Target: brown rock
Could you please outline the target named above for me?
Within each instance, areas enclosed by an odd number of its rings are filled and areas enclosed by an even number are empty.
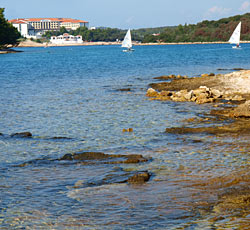
[[[240,105],[234,109],[230,112],[229,111],[229,116],[234,117],[243,117],[247,118],[250,117],[250,100],[247,101],[243,104]]]
[[[138,172],[129,178],[127,182],[131,184],[142,184],[148,181],[149,180],[151,175],[146,171],[144,172]]]
[[[149,88],[147,91],[146,96],[150,97],[154,97],[158,96],[159,93],[155,90],[153,88]]]
[[[123,132],[133,132],[133,128],[129,128],[125,129],[124,127]]]

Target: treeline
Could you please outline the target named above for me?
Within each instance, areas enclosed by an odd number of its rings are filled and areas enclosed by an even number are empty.
[[[43,36],[47,38],[48,40],[52,36],[58,36],[63,34],[64,33],[68,33],[75,36],[77,35],[81,35],[84,41],[94,42],[99,41],[109,42],[110,41],[112,42],[118,40],[123,40],[124,37],[127,31],[125,30],[118,29],[114,28],[100,28],[92,30],[90,30],[84,27],[81,27],[76,30],[73,30],[67,31],[67,29],[63,27],[58,31],[47,31]],[[133,39],[133,40],[137,40],[142,41],[142,39],[135,33],[134,32]]]
[[[0,49],[4,49],[18,45],[18,37],[19,39],[21,35],[20,34],[15,27],[11,26],[13,25],[7,21],[4,16],[4,8],[0,8]]]
[[[250,40],[250,13],[242,15],[238,15],[231,17],[225,18],[215,21],[210,21],[206,20],[201,22],[197,24],[188,24],[176,26],[169,27],[147,28],[139,29],[135,30],[131,30],[132,38],[133,41],[137,41],[147,43],[168,42],[166,43],[185,42],[209,42],[224,41],[228,41],[232,33],[240,20],[242,23],[241,36],[241,40]],[[64,28],[61,28],[60,31],[49,31],[43,36],[49,39],[53,35],[59,36],[64,33],[68,33],[72,35],[81,35],[84,41],[110,41],[123,40],[127,30],[123,30],[114,28],[100,28],[93,30],[89,30],[86,28],[81,27],[74,31],[68,31]]]
[[[170,27],[166,28],[157,36],[150,34],[145,35],[142,42],[165,42],[169,43],[178,42],[209,42],[224,41],[228,41],[232,33],[240,21],[242,22],[241,35],[241,40],[250,40],[250,13],[246,13],[248,14],[232,16],[234,17],[225,18],[215,21],[203,21],[195,25],[180,25],[176,27]]]

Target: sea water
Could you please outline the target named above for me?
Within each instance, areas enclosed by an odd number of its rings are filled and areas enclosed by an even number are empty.
[[[179,228],[194,229],[202,229],[211,227],[207,219],[209,214],[202,215],[198,209],[194,209],[192,203],[206,200],[212,202],[215,197],[195,196],[200,192],[189,186],[185,177],[203,178],[228,174],[249,162],[249,156],[241,153],[247,140],[239,139],[243,145],[231,147],[236,140],[232,138],[224,138],[203,134],[178,135],[165,133],[166,128],[186,126],[185,120],[192,118],[200,119],[213,108],[211,104],[199,105],[188,102],[184,103],[151,101],[145,96],[149,84],[158,81],[152,78],[163,75],[176,74],[198,77],[204,73],[224,73],[231,72],[233,68],[249,68],[250,44],[242,44],[242,49],[238,50],[233,49],[227,44],[193,45],[135,46],[135,52],[123,53],[120,46],[92,46],[33,48],[16,48],[24,52],[0,56],[0,145],[0,229],[175,229]],[[117,174],[117,165],[98,164],[94,165],[66,164],[52,161],[61,157],[65,154],[86,151],[96,151],[108,154],[140,154],[152,160],[146,163],[131,165],[122,165],[124,171],[149,171],[152,175],[150,181],[144,185],[134,186],[122,183],[104,183],[104,177]],[[33,138],[13,138],[11,133],[30,131]],[[122,132],[128,128],[133,128],[133,132]],[[41,163],[38,159],[48,159]]]

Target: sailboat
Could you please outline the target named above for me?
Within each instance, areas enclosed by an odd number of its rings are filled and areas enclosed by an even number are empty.
[[[241,26],[241,22],[239,22],[239,23],[231,36],[228,42],[230,42],[232,44],[236,44],[236,46],[232,46],[232,48],[240,48],[240,38]]]
[[[132,49],[132,46],[131,33],[129,28],[126,34],[122,43],[122,47],[127,48],[127,50],[123,50],[123,52],[127,52],[134,51],[134,49]]]

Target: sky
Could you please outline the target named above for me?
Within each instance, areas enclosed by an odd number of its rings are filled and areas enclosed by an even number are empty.
[[[222,18],[250,12],[250,0],[122,0],[44,0],[40,1],[36,0],[0,0],[0,7],[5,9],[5,18],[9,19],[22,18],[33,18],[60,17],[78,19],[88,21],[90,27],[107,27],[125,29],[129,28],[133,29],[154,27],[184,25],[185,23],[190,24],[195,24],[204,20],[217,20]]]

